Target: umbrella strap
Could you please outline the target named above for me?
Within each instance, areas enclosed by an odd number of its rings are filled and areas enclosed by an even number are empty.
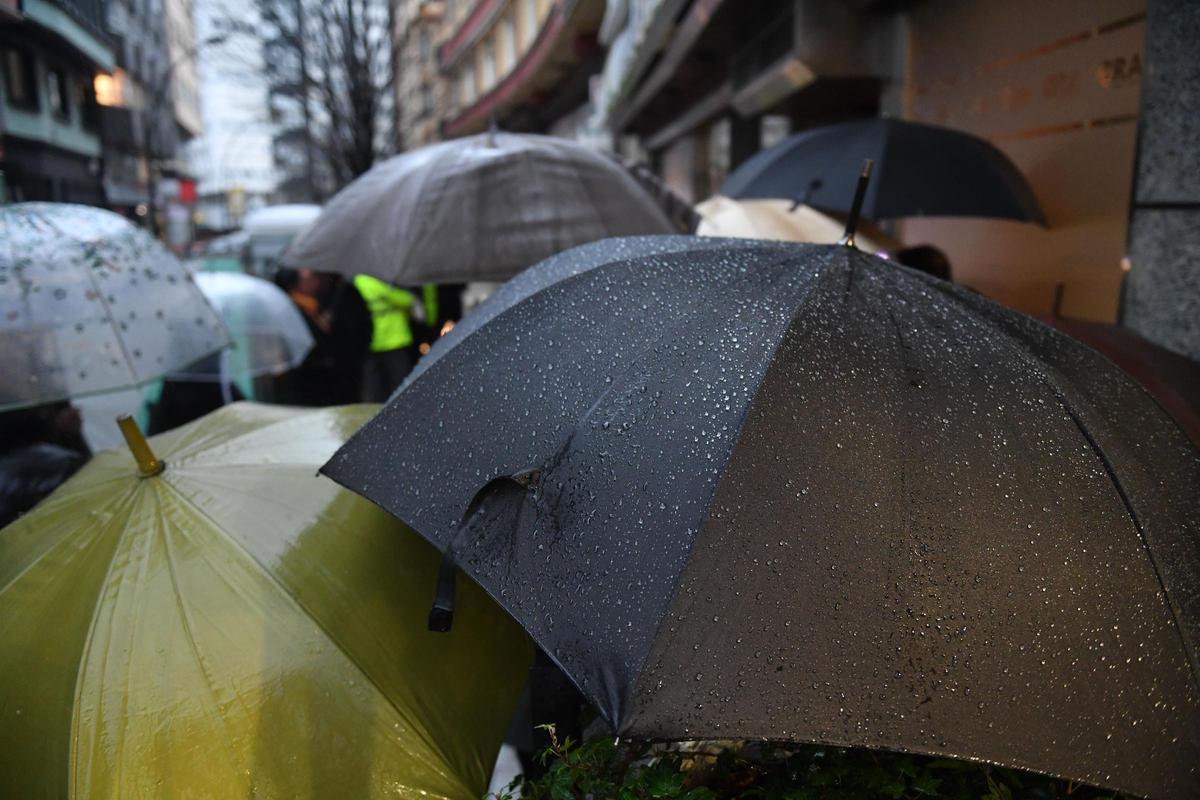
[[[441,633],[447,632],[452,628],[456,590],[456,581],[457,567],[451,555],[447,552],[443,556],[439,570],[435,598],[428,619],[428,630]]]

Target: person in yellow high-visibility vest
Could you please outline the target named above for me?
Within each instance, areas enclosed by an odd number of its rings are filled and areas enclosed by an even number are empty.
[[[373,334],[364,373],[363,399],[368,402],[385,402],[415,365],[416,353],[410,318],[415,311],[419,312],[416,299],[412,293],[368,275],[357,275],[353,284],[363,298],[371,315]]]

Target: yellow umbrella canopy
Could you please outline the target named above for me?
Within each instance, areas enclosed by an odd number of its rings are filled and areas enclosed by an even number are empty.
[[[165,470],[142,478],[129,451],[105,451],[31,512],[0,532],[0,784],[12,797],[354,797],[480,798],[531,658],[531,645],[517,626],[472,582],[460,578],[454,628],[446,635],[425,629],[440,557],[425,541],[370,503],[314,473],[372,413],[371,405],[307,411],[238,403],[149,441]]]
[[[696,233],[703,236],[746,238],[829,244],[837,243],[844,233],[845,222],[805,205],[798,206],[793,210],[791,201],[767,199],[763,200],[735,200],[718,194],[695,206],[702,218]],[[860,221],[855,245],[868,252],[894,251],[904,246],[879,231],[870,229],[864,221]]]

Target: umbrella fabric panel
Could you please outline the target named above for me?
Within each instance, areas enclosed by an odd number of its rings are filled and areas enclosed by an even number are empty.
[[[322,471],[390,510],[443,548],[451,547],[463,568],[518,615],[549,654],[563,663],[608,720],[616,725],[628,693],[700,523],[719,468],[722,443],[731,448],[748,396],[732,379],[710,384],[700,366],[781,334],[788,318],[776,305],[749,306],[746,299],[766,294],[795,302],[810,277],[805,273],[755,271],[749,267],[772,252],[772,244],[750,248],[739,242],[721,262],[705,265],[703,281],[688,254],[670,253],[582,273],[546,288],[498,317],[489,326],[490,336],[475,336],[451,349],[358,433]],[[599,431],[620,435],[601,464],[576,463],[571,453]],[[650,497],[640,490],[654,470],[678,477],[671,489]],[[533,469],[542,471],[534,502],[509,479]],[[521,570],[539,564],[550,571],[547,580],[525,581]],[[586,357],[564,358],[564,346],[586,341]],[[642,447],[639,432],[656,432],[665,425],[661,437]],[[712,410],[697,407],[698,395],[720,403]],[[612,574],[612,583],[587,581],[588,574]],[[679,326],[695,326],[696,336],[676,336]],[[707,477],[694,486],[684,476],[698,473]],[[616,298],[638,296],[644,302],[620,303]],[[617,523],[631,513],[636,527]],[[637,603],[629,603],[627,592],[635,587]],[[689,518],[692,526],[671,524]],[[451,462],[438,455],[457,453]]]
[[[0,706],[9,720],[0,736],[8,752],[30,756],[5,760],[3,783],[31,796],[47,791],[86,797],[155,795],[184,786],[198,798],[257,793],[292,796],[478,797],[482,792],[531,654],[526,640],[477,587],[460,582],[461,628],[449,637],[428,633],[423,625],[439,557],[432,548],[370,504],[312,476],[315,464],[374,410],[365,406],[311,414],[239,404],[151,441],[169,467],[159,478],[138,480],[128,454],[104,452],[49,500],[0,534],[0,608],[5,610],[0,665]]]
[[[0,390],[0,407],[28,405],[143,383],[225,346],[229,340],[220,319],[193,283],[187,269],[158,242],[114,213],[82,206],[34,203],[6,206],[0,213],[0,295],[0,373],[25,379],[7,379]]]
[[[540,260],[569,247],[610,236],[674,232],[671,223],[633,177],[612,160],[575,143],[556,137],[494,133],[432,145],[385,161],[373,168],[332,199],[317,224],[296,239],[285,255],[287,265],[353,275],[363,271],[394,283],[407,283],[505,280]]]
[[[1194,791],[1197,748],[1190,727],[1200,715],[1196,686],[1168,601],[1113,479],[1060,397],[1056,377],[1032,366],[1037,348],[1016,333],[979,325],[955,296],[880,267],[819,285],[784,338],[754,403],[650,658],[623,730],[631,735],[800,740],[917,751],[1019,765],[1143,793]],[[977,746],[982,736],[992,743],[985,754]]]
[[[253,276],[237,273],[214,273],[195,274],[195,283],[217,310],[232,335],[234,345],[224,357],[225,376],[233,380],[244,380],[261,376],[279,374],[300,364],[314,345],[313,337],[301,313],[285,292],[270,282]],[[215,372],[210,368],[221,364],[219,360],[207,359],[173,372],[171,377],[176,380],[201,380],[216,381],[222,378],[219,370]]]
[[[1167,593],[1174,620],[1187,651],[1195,681],[1200,685],[1200,534],[1200,491],[1191,490],[1200,486],[1200,453],[1177,424],[1136,380],[1090,348],[1078,345],[1072,338],[1021,315],[1009,313],[971,293],[963,301],[992,324],[1024,339],[1050,370],[1065,406],[1106,470]]]
[[[434,342],[429,353],[421,359],[405,381],[411,382],[440,359],[442,355],[482,328],[497,316],[536,293],[578,274],[620,261],[647,256],[698,250],[711,246],[709,242],[693,236],[659,235],[604,240],[578,246],[554,255],[523,271],[500,286],[447,333]],[[738,240],[723,240],[725,246],[738,247]],[[760,246],[761,242],[744,246]]]

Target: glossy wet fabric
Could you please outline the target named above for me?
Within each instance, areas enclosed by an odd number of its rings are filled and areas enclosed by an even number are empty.
[[[487,320],[444,348],[324,468],[325,473],[385,507],[449,553],[517,618],[622,735],[667,739],[760,738],[898,749],[991,761],[1160,797],[1196,795],[1200,618],[1200,470],[1195,449],[1143,391],[1102,357],[1038,323],[936,279],[846,248],[716,240],[699,250],[680,239],[650,239],[599,244],[567,253],[522,275],[523,299],[490,308]]]
[[[0,377],[0,409],[26,406],[144,384],[230,344],[219,316],[195,285],[187,268],[154,238],[115,213],[87,206],[53,203],[22,203],[0,206]]]
[[[730,175],[721,186],[721,195],[738,199],[765,198],[797,200],[818,209],[848,214],[864,159],[873,159],[875,168],[862,205],[862,216],[877,220],[915,216],[960,216],[1000,218],[1046,224],[1034,193],[1015,165],[1000,150],[985,140],[953,129],[891,119],[866,119],[802,131],[753,156]]]
[[[105,451],[43,503],[0,533],[0,781],[3,796],[103,798],[161,797],[480,798],[532,654],[526,636],[475,585],[459,580],[461,626],[448,636],[428,633],[423,625],[440,556],[427,543],[377,508],[315,474],[316,466],[376,409],[372,405],[310,411],[238,403],[150,441],[167,468],[158,478],[138,479],[128,451]]]
[[[383,161],[346,187],[327,204],[315,223],[296,238],[282,257],[285,265],[353,275],[363,272],[397,285],[506,280],[534,263],[573,246],[612,236],[674,233],[677,229],[655,200],[617,160],[573,141],[556,137],[496,132],[438,143]]]

